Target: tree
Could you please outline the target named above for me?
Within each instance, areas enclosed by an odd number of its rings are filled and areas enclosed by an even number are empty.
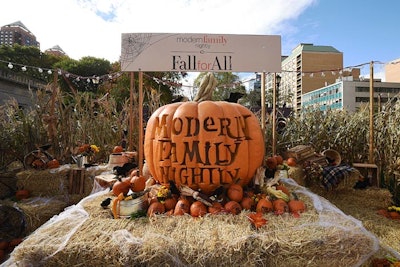
[[[102,78],[107,76],[112,71],[112,67],[111,63],[107,60],[93,57],[82,57],[79,61],[69,58],[65,58],[55,64],[54,67],[63,70],[62,79],[60,79],[60,83],[63,90],[69,91],[84,91],[97,92],[99,85],[103,83],[107,78]],[[100,80],[99,77],[102,77]]]
[[[0,46],[0,59],[7,62],[11,63],[9,68],[8,64],[0,64],[0,69],[12,72],[20,74],[18,75],[28,76],[43,82],[49,82],[52,78],[52,74],[47,72],[46,69],[52,69],[54,64],[60,59],[53,55],[42,53],[37,47],[29,46],[22,46],[17,44],[11,45],[13,46],[5,45]]]
[[[246,96],[246,89],[241,83],[238,75],[236,75],[231,72],[219,72],[214,74],[215,78],[219,81],[213,93],[212,100],[216,101],[227,100],[231,93],[241,93]],[[199,87],[202,79],[206,72],[201,72],[194,81],[194,85],[197,89]]]

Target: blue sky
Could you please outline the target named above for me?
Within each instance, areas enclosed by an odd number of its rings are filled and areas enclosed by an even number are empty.
[[[282,42],[283,46],[301,42],[308,42],[316,44],[333,46],[344,54],[344,66],[351,66],[372,61],[388,62],[400,58],[400,46],[399,23],[398,18],[400,10],[400,1],[394,0],[384,0],[378,1],[368,0],[362,1],[346,0],[319,0],[305,9],[295,21],[298,32],[286,38],[285,34],[282,35]]]
[[[379,1],[367,0],[215,0],[67,0],[60,1],[47,0],[13,0],[2,4],[0,11],[0,26],[20,20],[37,37],[43,51],[58,44],[71,58],[78,59],[85,56],[104,58],[112,62],[118,61],[121,51],[121,34],[129,32],[150,32],[206,33],[282,35],[282,54],[287,55],[300,43],[312,43],[316,45],[330,45],[344,53],[344,68],[374,61],[387,62],[400,58],[400,37],[396,19],[400,10],[400,0],[383,0]],[[381,73],[384,64],[376,64],[375,73]],[[362,68],[362,73],[368,73],[368,66]]]

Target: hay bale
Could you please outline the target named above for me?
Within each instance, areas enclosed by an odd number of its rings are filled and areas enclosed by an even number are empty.
[[[0,173],[0,199],[3,199],[9,197],[13,195],[16,189],[16,173],[12,172],[6,172],[4,173]]]
[[[30,191],[31,196],[42,197],[52,197],[56,195],[68,195],[68,180],[69,168],[64,168],[59,170],[27,170],[17,173],[17,188],[23,188]]]
[[[21,210],[24,215],[26,223],[26,235],[31,233],[42,225],[55,215],[63,211],[69,204],[63,199],[57,199],[56,197],[50,198],[36,197],[31,198],[18,202],[14,204]]]
[[[19,265],[29,264],[51,266],[69,266],[73,265],[92,266],[268,266],[344,266],[359,265],[378,249],[378,240],[364,229],[360,222],[344,214],[328,202],[295,183],[290,179],[284,179],[290,182],[290,189],[296,192],[309,209],[298,218],[285,213],[282,217],[271,214],[265,215],[268,220],[267,225],[257,230],[253,229],[247,217],[248,212],[244,211],[239,215],[214,215],[208,214],[202,218],[194,218],[189,215],[179,216],[159,215],[151,218],[127,219],[113,219],[110,210],[101,208],[100,202],[111,195],[107,190],[88,196],[77,205],[65,211],[38,229],[14,250],[9,261]]]

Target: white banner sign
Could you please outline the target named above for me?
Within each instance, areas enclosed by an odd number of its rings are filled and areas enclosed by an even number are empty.
[[[214,72],[281,72],[281,37],[277,35],[243,35],[221,34],[199,34],[155,33],[124,33],[122,36],[121,71],[151,71]]]

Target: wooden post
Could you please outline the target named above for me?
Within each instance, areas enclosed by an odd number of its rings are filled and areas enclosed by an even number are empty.
[[[273,98],[272,105],[272,155],[275,155],[276,153],[276,144],[277,142],[276,137],[277,139],[276,132],[276,100],[277,82],[277,75],[275,72],[274,75],[273,93],[272,100]]]
[[[373,61],[371,61],[370,64],[370,93],[369,114],[370,118],[369,125],[369,162],[370,164],[374,164],[374,74]]]
[[[265,91],[266,87],[265,82],[265,72],[262,72],[261,75],[261,127],[264,139],[265,141],[265,128],[266,116],[265,99]]]
[[[128,141],[128,151],[132,151],[133,150],[133,146],[132,141],[133,143],[133,137],[134,121],[133,110],[134,86],[134,72],[130,72],[130,103],[129,118],[129,122]]]
[[[139,173],[142,174],[143,160],[143,153],[144,155],[143,146],[144,140],[143,136],[144,132],[143,117],[143,73],[140,69],[139,72],[139,134],[138,157],[138,161]]]

